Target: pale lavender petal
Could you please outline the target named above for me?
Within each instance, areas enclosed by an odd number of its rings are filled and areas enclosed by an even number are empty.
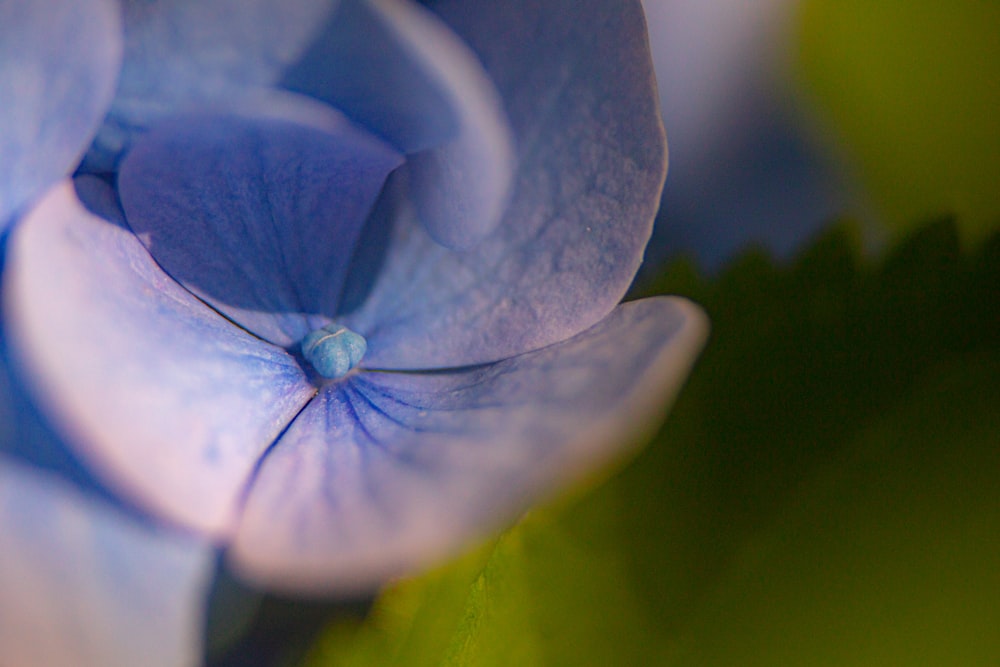
[[[204,608],[213,561],[213,551],[205,542],[145,526],[102,501],[96,500],[56,477],[11,462],[0,455],[0,664],[13,666],[56,667],[71,665],[82,667],[189,667],[200,662]]]
[[[5,451],[9,440],[13,439],[18,430],[18,413],[14,403],[15,392],[7,358],[6,343],[3,330],[3,320],[2,311],[0,311],[0,451]],[[0,240],[0,278],[3,274],[5,244]]]
[[[514,166],[510,132],[498,94],[473,53],[438,18],[411,0],[343,0],[322,35],[298,65],[287,72],[284,82],[289,88],[326,100],[410,155],[406,165],[410,194],[419,218],[435,239],[451,248],[472,247],[496,226],[508,202]]]
[[[10,242],[4,285],[5,320],[13,347],[40,402],[64,436],[110,485],[148,508],[187,525],[222,536],[230,528],[244,484],[260,456],[314,392],[295,360],[283,351],[252,336],[218,315],[164,274],[121,220],[111,189],[94,178],[77,181],[81,196],[107,220],[83,208],[70,181],[55,187],[20,224]]]
[[[306,408],[263,461],[229,555],[238,569],[255,582],[306,593],[360,591],[441,557],[512,519],[537,497],[630,451],[659,419],[690,368],[706,336],[706,321],[700,309],[681,299],[655,298],[623,305],[596,326],[565,343],[482,367],[433,373],[361,373],[323,390]]]
[[[784,48],[791,48],[789,36],[793,23],[792,15],[796,10],[797,0],[704,0],[697,2],[682,0],[643,0],[665,124],[669,133],[672,164],[677,167],[676,156],[684,155],[684,167],[709,175],[721,166],[708,158],[718,153],[735,131],[741,131],[746,112],[756,112],[755,108],[746,109],[747,102],[757,105],[760,91],[770,87],[774,92]]]
[[[734,255],[754,246],[763,246],[780,259],[791,259],[821,228],[857,206],[858,199],[848,179],[794,95],[790,94],[787,78],[788,54],[794,47],[798,0],[644,0],[664,122],[670,141],[671,174],[666,183],[660,212],[642,269],[653,273],[678,254],[695,258],[703,268],[716,272]]]
[[[112,171],[134,140],[155,123],[177,113],[207,108],[244,108],[265,89],[276,83],[290,64],[297,61],[339,2],[332,0],[172,0],[152,2],[147,0],[123,0],[125,56],[120,85],[109,115],[87,157],[86,166],[90,171]]]
[[[400,164],[402,158],[380,141],[346,121],[322,131],[279,120],[212,116],[182,118],[163,124],[136,142],[134,149],[123,162],[117,184],[128,223],[156,260],[173,278],[249,331],[279,346],[291,348],[312,331],[330,322],[337,310],[344,281],[358,237],[389,172]]]
[[[468,49],[427,11],[407,0],[296,0],[280,3],[263,0],[179,0],[153,3],[131,0],[124,3],[126,59],[118,94],[84,166],[91,172],[112,171],[135,140],[152,126],[171,115],[201,110],[233,112],[253,109],[282,85],[334,103],[411,155],[407,168],[413,183],[413,195],[425,225],[441,241],[456,246],[472,244],[496,225],[508,197],[512,170],[510,136],[495,90]]]
[[[94,495],[110,498],[110,494],[94,478],[66,446],[62,439],[55,435],[47,422],[39,413],[14,368],[5,336],[2,313],[0,311],[0,455],[54,474],[85,489]]]
[[[431,3],[480,56],[502,95],[518,146],[518,174],[512,202],[496,231],[468,252],[453,252],[440,247],[419,227],[414,210],[398,192],[389,249],[366,300],[344,323],[368,339],[369,367],[403,369],[446,367],[489,362],[557,342],[584,330],[605,316],[623,296],[639,265],[651,228],[665,174],[665,148],[642,15],[638,2],[599,0],[563,0],[548,3],[465,1]]]
[[[113,96],[122,58],[121,22],[117,3],[110,0],[50,0],[46,2],[28,2],[24,0],[0,0],[0,233],[19,209],[54,183],[71,173],[99,127]]]

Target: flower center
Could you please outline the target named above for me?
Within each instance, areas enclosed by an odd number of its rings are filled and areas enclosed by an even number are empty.
[[[309,333],[301,342],[301,353],[321,377],[331,379],[341,378],[358,365],[366,352],[367,344],[364,337],[335,322]]]

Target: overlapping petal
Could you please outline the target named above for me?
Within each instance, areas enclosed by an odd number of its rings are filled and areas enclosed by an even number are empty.
[[[500,92],[515,135],[518,170],[512,200],[498,228],[476,247],[461,253],[440,247],[417,223],[417,213],[401,190],[383,213],[390,240],[384,263],[372,279],[367,299],[344,322],[368,338],[370,367],[402,369],[449,367],[489,362],[563,340],[598,322],[621,299],[641,261],[665,175],[665,147],[639,2],[606,0],[496,3],[474,0],[429,3],[477,52]]]
[[[227,117],[191,117],[166,124],[140,139],[123,164],[118,178],[119,192],[129,224],[159,264],[176,280],[249,331],[286,349],[298,343],[310,332],[330,322],[336,312],[356,241],[390,170],[398,166],[402,157],[378,140],[345,121],[325,132],[282,121]]]
[[[3,318],[2,311],[0,311],[0,451],[5,449],[4,444],[12,439],[16,433],[16,425],[15,421],[16,415],[15,409],[8,397],[13,394],[12,383],[9,375],[8,364],[6,357],[6,345],[3,332]],[[6,245],[0,240],[0,277],[2,274],[4,261],[3,256]]]
[[[49,424],[39,413],[24,386],[22,379],[16,371],[4,330],[3,313],[0,311],[0,455],[47,472],[84,489],[93,496],[111,500],[111,496],[106,489],[97,483],[93,476],[58,436],[54,434]],[[0,278],[2,274],[3,261],[0,257]]]
[[[830,221],[862,208],[846,175],[789,90],[785,77],[788,60],[785,52],[792,50],[798,0],[701,0],[644,0],[665,128],[670,139],[671,172],[663,196],[659,218],[646,253],[645,267],[652,272],[680,253],[696,259],[703,268],[716,272],[729,257],[753,245],[762,245],[778,258],[790,259],[801,245]]]
[[[119,8],[113,0],[53,0],[43,3],[18,0],[0,0],[0,233],[18,210],[48,187],[71,172],[96,132],[111,101],[121,65],[122,49]]]
[[[433,15],[409,0],[296,0],[292,2],[213,0],[177,0],[155,3],[132,0],[124,3],[125,63],[117,96],[85,164],[90,172],[112,171],[135,140],[156,123],[173,115],[199,109],[242,112],[281,101],[270,94],[285,88],[331,102],[411,156],[407,169],[420,218],[438,241],[457,247],[471,245],[495,226],[507,202],[513,170],[510,134],[497,94],[474,55]]]
[[[407,164],[409,190],[419,218],[435,239],[451,248],[471,247],[496,226],[507,203],[514,168],[511,136],[498,94],[472,52],[434,15],[409,0],[344,0],[324,32],[304,58],[286,74],[283,84],[331,103],[410,154]]]
[[[230,555],[238,568],[256,581],[302,592],[361,590],[444,554],[508,519],[555,483],[566,481],[620,455],[661,413],[665,401],[678,389],[704,339],[707,325],[700,309],[681,299],[657,298],[623,305],[595,327],[564,343],[486,366],[434,373],[363,373],[324,389],[298,417],[265,459],[254,484]]]
[[[56,187],[24,220],[12,241],[3,299],[19,359],[47,413],[102,477],[147,508],[233,543],[232,562],[254,580],[298,591],[363,590],[447,552],[518,512],[550,485],[577,476],[621,453],[620,432],[653,420],[685,375],[705,335],[703,314],[683,300],[656,299],[615,308],[640,263],[665,173],[665,150],[639,4],[633,0],[502,4],[449,0],[427,3],[434,13],[407,0],[302,0],[292,5],[177,2],[125,2],[127,66],[112,112],[90,157],[89,169],[110,169],[131,146],[117,181],[128,223],[108,185],[90,177]],[[335,317],[369,338],[365,369],[317,390],[286,349]],[[282,86],[332,102],[408,155],[369,216],[387,174],[399,165],[400,155],[322,110],[280,90]],[[288,110],[318,122],[311,128],[282,120]],[[196,106],[209,111],[160,123]],[[344,304],[345,279],[357,292]],[[259,119],[247,108],[266,102]]]
[[[0,454],[0,665],[77,665],[81,667],[131,667],[139,664],[154,667],[184,667],[198,664],[205,599],[213,557],[212,548],[189,537],[176,536],[143,525],[55,477],[15,463]]]
[[[157,122],[175,114],[202,108],[245,109],[248,104],[260,102],[261,90],[274,84],[287,66],[301,55],[337,4],[337,0],[174,0],[159,2],[124,0],[122,6],[125,39],[124,62],[119,87],[107,119],[86,159],[86,167],[92,171],[111,171],[136,138]]]
[[[93,213],[80,204],[70,181],[55,187],[23,221],[11,240],[4,284],[5,319],[22,364],[29,372],[40,402],[54,417],[67,439],[112,485],[167,516],[217,534],[225,533],[233,520],[239,495],[259,456],[315,392],[293,357],[234,326],[165,275],[122,221],[111,189],[96,179],[86,178],[76,184]]]
[[[201,652],[204,610],[214,553],[206,542],[170,533],[142,522],[134,512],[124,512],[105,489],[99,487],[38,415],[12,369],[0,315],[0,665],[75,665],[93,667],[145,665],[183,667],[196,664]]]

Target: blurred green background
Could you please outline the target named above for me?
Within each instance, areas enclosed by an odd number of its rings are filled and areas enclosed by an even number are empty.
[[[923,0],[808,0],[801,6],[798,63],[803,88],[816,99],[818,108],[855,164],[886,222],[899,236],[912,224],[931,215],[955,214],[964,237],[980,242],[1000,219],[1000,3],[990,0],[954,0],[946,3]]]
[[[709,345],[660,433],[643,453],[605,482],[532,510],[516,526],[455,562],[388,588],[368,614],[346,615],[328,623],[304,662],[313,667],[332,665],[1000,665],[1000,235],[1000,3],[987,1],[805,0],[793,12],[788,67],[797,100],[872,204],[883,243],[871,245],[871,220],[834,219],[790,261],[777,261],[761,250],[748,249],[711,276],[684,258],[646,272],[631,294],[682,293],[704,305],[714,324]]]

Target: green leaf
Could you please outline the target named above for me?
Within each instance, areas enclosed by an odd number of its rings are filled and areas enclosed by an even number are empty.
[[[1000,472],[1000,411],[997,404],[1000,355],[992,354],[943,365],[924,375],[907,397],[865,427],[834,460],[807,475],[776,516],[772,524],[745,541],[687,621],[672,665],[873,665],[995,665],[1000,657],[1000,540],[1000,499],[996,487]]]
[[[959,215],[963,236],[979,242],[1000,224],[1000,124],[997,120],[1000,97],[1000,4],[989,0],[955,0],[951,2],[924,0],[807,0],[802,3],[799,64],[802,78],[853,158],[860,163],[861,173],[886,219],[900,233],[917,221],[947,212]]]
[[[681,292],[701,301],[714,321],[710,344],[660,435],[636,461],[590,493],[529,512],[517,526],[455,563],[387,589],[366,621],[331,626],[310,656],[309,665],[564,665],[985,664],[1000,659],[996,628],[1000,626],[1000,504],[995,488],[1000,471],[1000,308],[1000,236],[963,255],[954,223],[945,221],[923,228],[877,265],[861,259],[856,233],[843,227],[832,230],[791,267],[777,268],[765,255],[748,254],[717,279],[703,280],[689,265],[677,264],[643,293]]]

